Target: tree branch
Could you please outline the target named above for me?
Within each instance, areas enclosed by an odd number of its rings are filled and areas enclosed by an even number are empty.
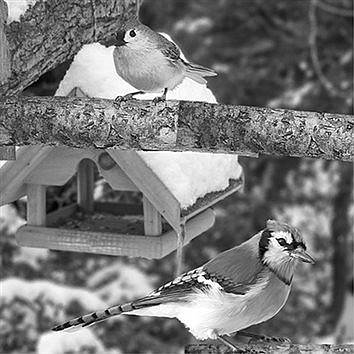
[[[315,345],[311,344],[307,345],[289,344],[255,344],[249,345],[241,344],[236,346],[240,349],[240,353],[266,354],[267,353],[277,354],[296,353],[300,354],[321,353],[333,354],[337,353],[346,354],[352,353],[354,349],[354,345]],[[200,354],[205,353],[214,354],[230,354],[235,352],[223,345],[201,344],[198,345],[194,344],[186,346],[185,353],[188,354]]]
[[[57,0],[43,1],[39,0],[22,15],[20,22],[15,21],[5,26],[5,33],[10,55],[11,69],[11,74],[4,83],[0,81],[0,96],[5,94],[9,95],[19,93],[45,73],[59,64],[72,58],[84,44],[96,41],[106,42],[113,35],[123,18],[137,12],[138,0],[84,0],[80,1],[72,0]],[[6,6],[4,0],[0,0],[0,9]]]
[[[309,19],[309,37],[310,55],[314,70],[320,82],[324,88],[328,91],[330,95],[340,97],[344,97],[342,92],[334,86],[334,84],[327,78],[322,69],[319,56],[317,42],[318,29],[316,11],[319,1],[317,0],[310,0],[308,13]]]
[[[168,101],[155,104],[151,101],[134,100],[120,103],[107,99],[67,97],[19,97],[0,97],[0,146],[40,144],[93,148],[106,148],[113,147],[127,149],[158,150],[187,150],[217,152],[233,152],[243,154],[268,154],[278,156],[312,157],[348,161],[354,161],[354,116],[347,115],[228,105],[183,101]]]
[[[322,2],[323,1],[318,1],[317,6],[322,10],[326,12],[336,16],[353,17],[353,9],[350,9],[340,8],[330,4]]]

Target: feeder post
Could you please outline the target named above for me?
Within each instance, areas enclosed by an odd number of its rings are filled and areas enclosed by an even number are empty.
[[[78,168],[77,179],[77,192],[78,204],[82,210],[87,213],[94,213],[94,202],[93,198],[94,188],[94,169],[95,167],[94,162],[88,159],[83,159],[79,164]]]
[[[143,196],[143,205],[144,223],[144,227],[145,235],[152,236],[157,236],[162,234],[162,230],[161,215],[145,196],[144,194]]]
[[[46,222],[46,186],[42,185],[31,184],[27,184],[27,224],[33,226],[45,226]]]

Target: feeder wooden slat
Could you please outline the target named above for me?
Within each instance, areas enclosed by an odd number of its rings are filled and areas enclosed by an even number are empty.
[[[19,199],[26,194],[26,187],[24,183],[24,180],[28,174],[36,168],[39,164],[50,152],[54,148],[47,146],[31,146],[20,148],[17,152],[17,160],[13,161],[8,161],[1,167],[0,190],[0,205],[4,205]]]
[[[46,219],[46,225],[51,225],[57,223],[62,220],[64,220],[74,214],[78,209],[78,205],[76,204],[72,204],[58,209],[52,212],[47,214]]]
[[[18,229],[15,237],[19,246],[44,248],[56,250],[82,252],[121,256],[142,257],[150,259],[163,257],[175,250],[177,235],[173,229],[160,236],[127,235],[114,233],[72,229],[62,229],[25,225]],[[185,245],[201,233],[212,227],[215,221],[215,216],[213,210],[209,209],[186,222]]]
[[[179,202],[170,191],[146,164],[138,154],[134,151],[126,151],[110,149],[106,150],[122,169],[130,177],[133,182],[139,189],[150,201],[174,229],[178,232],[180,228],[180,214],[181,214]]]
[[[109,213],[120,216],[127,215],[142,215],[143,213],[143,208],[141,205],[133,204],[122,203],[104,202],[98,202],[96,201],[94,205],[95,211],[98,212]]]
[[[88,150],[64,147],[55,147],[48,155],[25,179],[26,183],[51,185],[56,186],[62,186],[74,175],[77,170],[79,162],[83,159],[95,159],[96,154],[95,150]]]

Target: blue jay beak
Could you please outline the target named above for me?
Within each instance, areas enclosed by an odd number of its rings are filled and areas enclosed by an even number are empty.
[[[116,35],[116,39],[114,45],[118,47],[121,46],[125,45],[127,43],[124,39],[125,33],[125,31],[121,30],[119,30]]]
[[[303,262],[308,263],[314,264],[315,263],[315,259],[308,253],[302,248],[297,248],[290,253],[290,254],[293,258],[298,259]]]

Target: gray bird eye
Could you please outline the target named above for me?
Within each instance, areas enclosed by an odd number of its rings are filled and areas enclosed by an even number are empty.
[[[136,36],[136,32],[133,30],[132,29],[129,33],[130,37],[135,37]]]
[[[277,239],[278,243],[282,246],[285,246],[286,244],[286,242],[284,238],[281,238]]]

